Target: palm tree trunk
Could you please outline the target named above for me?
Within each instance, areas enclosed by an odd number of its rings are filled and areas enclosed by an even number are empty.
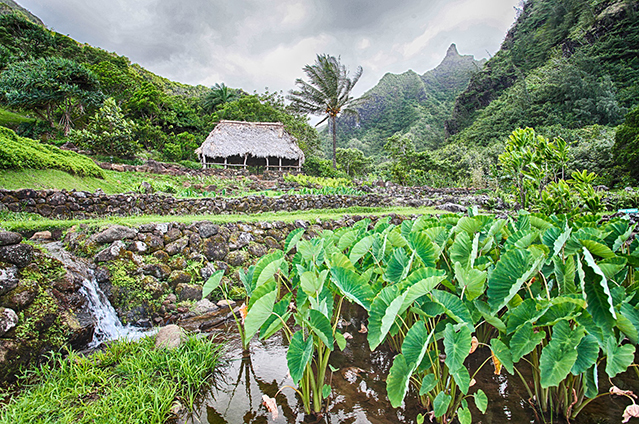
[[[333,168],[335,169],[337,168],[336,163],[336,116],[333,115],[331,118],[332,125],[333,145]]]

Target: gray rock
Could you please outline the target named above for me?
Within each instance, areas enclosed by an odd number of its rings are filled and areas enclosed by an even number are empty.
[[[240,249],[246,246],[254,240],[253,236],[250,233],[242,232],[238,234],[236,232],[230,236],[228,245],[229,249],[234,250]]]
[[[228,254],[226,258],[226,262],[232,266],[241,266],[246,263],[249,259],[249,255],[248,252],[244,251],[233,251]]]
[[[142,270],[145,275],[150,275],[156,278],[161,279],[166,279],[171,273],[171,269],[168,265],[164,264],[147,264],[142,267]]]
[[[195,225],[201,237],[201,238],[205,239],[213,236],[218,234],[219,226],[207,221],[196,222]]]
[[[182,283],[177,285],[175,291],[180,301],[193,300],[200,300],[202,296],[202,286],[197,285]]]
[[[168,283],[158,281],[153,275],[147,275],[141,280],[141,284],[145,291],[151,293],[151,297],[154,299],[160,299],[169,288]]]
[[[177,270],[176,271],[172,271],[168,278],[168,282],[171,287],[176,287],[181,284],[187,284],[191,282],[191,275],[183,271]]]
[[[18,233],[14,232],[0,232],[0,246],[3,246],[19,244],[22,240],[22,236]]]
[[[115,259],[119,257],[126,249],[125,244],[120,240],[116,240],[111,245],[94,256],[94,262],[98,263],[101,262],[107,262]]]
[[[0,307],[0,337],[1,337],[17,325],[18,321],[18,317],[16,313],[12,309]]]
[[[209,261],[222,260],[225,258],[229,251],[229,248],[223,237],[218,235],[208,239],[204,239],[202,246],[203,253]]]
[[[10,245],[0,246],[0,262],[5,262],[13,264],[19,267],[19,268],[23,268],[29,264],[32,260],[33,256],[33,246],[26,244],[16,244]]]
[[[18,269],[16,266],[12,266],[8,268],[0,268],[0,296],[1,296],[17,287],[19,281],[17,275]]]
[[[184,237],[177,240],[167,245],[166,244],[165,250],[170,256],[174,256],[175,255],[183,252],[186,247],[187,247],[189,242],[188,238]]]
[[[172,228],[165,234],[164,235],[164,241],[165,245],[167,245],[177,240],[181,237],[182,237],[182,232],[177,228]]]
[[[105,243],[110,243],[119,240],[128,239],[132,239],[136,237],[137,233],[136,229],[120,225],[114,225],[100,233],[94,236],[94,240],[98,243],[104,244]]]
[[[200,276],[204,279],[202,280],[206,281],[216,272],[216,268],[213,263],[208,263],[208,264],[201,268],[200,271]]]
[[[143,181],[140,185],[140,191],[145,194],[151,194],[155,191],[154,190],[150,183],[146,181]]]
[[[446,203],[435,207],[438,209],[454,213],[462,212],[466,212],[467,208],[461,205],[453,203]]]
[[[203,299],[196,302],[195,306],[194,311],[197,315],[199,315],[213,311],[218,309],[217,305],[216,305],[207,299]]]
[[[132,251],[136,253],[140,253],[142,254],[146,253],[149,249],[147,244],[141,241],[136,241],[131,244],[130,249]]]
[[[161,328],[158,332],[156,336],[155,345],[156,349],[163,348],[170,349],[174,349],[180,346],[185,337],[185,335],[182,329],[176,325],[172,324]]]
[[[250,254],[256,257],[260,257],[264,256],[267,252],[268,250],[264,245],[255,243],[250,243],[247,249]]]

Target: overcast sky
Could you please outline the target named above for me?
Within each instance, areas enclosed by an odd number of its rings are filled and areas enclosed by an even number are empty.
[[[456,42],[460,54],[473,54],[477,59],[495,54],[514,20],[520,0],[16,0],[42,20],[48,27],[82,42],[123,55],[159,75],[188,84],[210,86],[218,82],[250,92],[289,90],[293,88],[295,79],[303,77],[302,66],[313,62],[319,52],[341,57],[341,61],[352,71],[360,64],[365,71],[353,94],[358,95],[373,87],[386,72],[401,73],[411,69],[421,74],[435,67],[443,58],[449,45]]]

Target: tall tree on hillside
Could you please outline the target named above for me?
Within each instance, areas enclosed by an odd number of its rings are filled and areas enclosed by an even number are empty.
[[[202,105],[205,111],[209,113],[213,113],[218,108],[229,102],[239,99],[237,91],[228,87],[223,83],[220,84],[216,83],[204,97],[202,101]]]
[[[356,108],[363,99],[354,99],[350,94],[354,86],[362,75],[362,66],[358,67],[354,76],[350,79],[348,69],[340,63],[340,59],[326,54],[318,55],[313,65],[307,65],[302,69],[308,78],[309,83],[297,78],[296,83],[299,89],[290,91],[287,97],[291,102],[290,107],[294,112],[325,116],[317,125],[329,120],[333,141],[333,167],[336,168],[336,133],[337,117],[340,113],[344,115],[349,114],[359,116]]]

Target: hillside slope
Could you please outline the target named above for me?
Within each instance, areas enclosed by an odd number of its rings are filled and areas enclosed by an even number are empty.
[[[39,25],[44,26],[44,24],[38,17],[34,15],[29,11],[16,3],[12,0],[0,0],[0,15],[18,12],[30,21],[35,24]]]
[[[434,149],[444,141],[444,121],[450,117],[456,96],[465,89],[472,75],[480,71],[485,60],[476,61],[472,55],[459,55],[456,45],[452,44],[449,48],[443,61],[435,68],[421,75],[411,70],[399,75],[387,73],[374,88],[365,93],[366,101],[358,110],[360,117],[359,124],[354,118],[341,118],[338,125],[339,138],[343,145],[350,140],[349,147],[357,147],[369,155],[379,155],[387,138],[398,132],[412,134],[418,149]]]

